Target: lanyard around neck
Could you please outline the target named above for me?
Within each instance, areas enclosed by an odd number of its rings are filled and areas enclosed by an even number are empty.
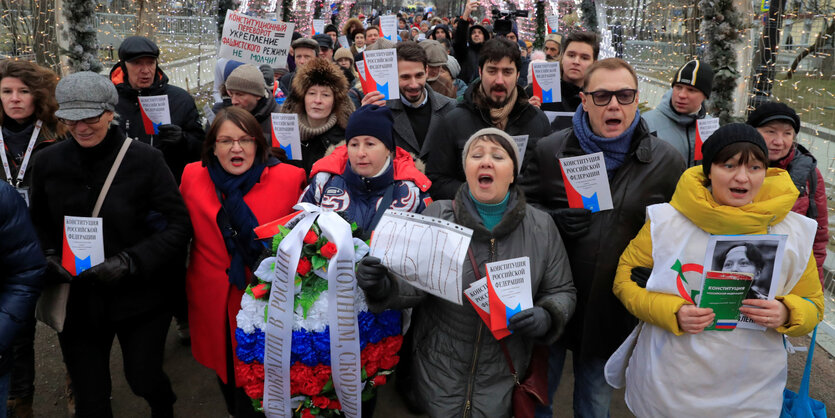
[[[15,187],[19,187],[22,182],[36,141],[40,132],[43,122],[40,120],[36,120],[35,127],[28,143],[16,180],[12,178],[9,162],[5,150],[5,143],[1,128],[0,131],[0,158],[2,162],[7,182]]]

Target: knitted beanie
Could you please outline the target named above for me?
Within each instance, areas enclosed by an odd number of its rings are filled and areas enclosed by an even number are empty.
[[[712,68],[707,62],[696,60],[691,60],[683,65],[676,73],[671,82],[671,87],[677,84],[684,84],[695,88],[699,90],[704,94],[706,98],[709,98],[712,87],[714,72]]]
[[[723,126],[716,130],[702,145],[702,153],[703,157],[702,162],[703,169],[705,176],[708,176],[711,166],[716,155],[724,148],[729,145],[740,142],[749,142],[759,147],[767,157],[768,150],[763,138],[757,130],[748,124],[740,123],[732,123]]]
[[[250,94],[261,97],[267,97],[267,92],[264,77],[261,71],[251,64],[246,64],[240,66],[231,72],[225,82],[224,85],[226,91],[233,90]]]
[[[499,129],[490,127],[482,129],[473,134],[464,145],[462,155],[462,167],[466,162],[466,157],[472,144],[478,139],[491,134],[491,139],[501,138],[497,142],[504,148],[511,158],[514,168],[515,173],[520,173],[521,167],[519,162],[520,158],[519,151],[515,140],[507,133]]]
[[[345,137],[348,142],[353,138],[359,136],[367,135],[378,139],[391,151],[395,151],[395,146],[392,132],[393,130],[393,114],[387,106],[365,105],[356,110],[350,117],[345,132]]]
[[[341,59],[343,58],[347,58],[351,60],[352,62],[354,61],[354,57],[349,48],[339,48],[334,55],[333,59],[337,62]]]

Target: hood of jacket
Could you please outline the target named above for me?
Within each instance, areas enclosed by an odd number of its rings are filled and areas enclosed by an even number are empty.
[[[695,120],[703,118],[707,112],[703,104],[697,114],[682,114],[677,112],[672,106],[671,102],[673,89],[669,89],[663,96],[663,97],[655,109],[675,123],[681,126],[690,126]]]
[[[431,185],[431,181],[417,168],[411,155],[406,151],[400,147],[396,147],[396,152],[392,162],[393,170],[393,179],[396,181],[412,181],[421,191],[426,192]],[[348,160],[347,149],[347,145],[342,145],[337,147],[328,155],[314,163],[310,174],[310,178],[321,172],[325,172],[341,176],[346,169]]]
[[[768,168],[762,187],[752,203],[739,207],[721,205],[714,200],[711,190],[703,185],[706,178],[700,165],[690,168],[683,173],[678,183],[670,203],[674,207],[700,228],[711,234],[733,235],[744,234],[767,234],[768,227],[781,222],[791,210],[799,194],[788,173],[784,170],[777,168]]]
[[[479,24],[474,24],[469,27],[468,32],[468,42],[470,47],[473,47],[477,45],[479,49],[486,42],[491,39],[490,31],[488,31],[486,27]],[[484,38],[485,38],[483,42],[479,44],[475,44],[471,41],[471,37],[473,29],[481,29],[484,34]]]
[[[116,63],[110,71],[110,78],[116,87],[120,95],[126,94],[135,96],[144,95],[164,94],[163,88],[169,83],[169,78],[157,64],[157,72],[154,81],[150,87],[137,90],[132,88],[128,81],[127,73],[122,63]]]

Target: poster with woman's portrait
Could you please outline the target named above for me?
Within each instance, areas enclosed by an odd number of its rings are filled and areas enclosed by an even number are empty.
[[[704,264],[705,270],[744,273],[750,273],[754,275],[753,282],[746,299],[753,299],[774,300],[780,285],[779,274],[787,237],[786,235],[712,235],[709,239]],[[758,325],[745,315],[740,314],[738,328],[765,330],[765,328]]]

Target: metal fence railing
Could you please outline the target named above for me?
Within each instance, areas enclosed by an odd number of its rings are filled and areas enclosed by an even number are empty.
[[[162,15],[157,18],[156,33],[160,34],[190,36],[216,32],[216,23],[214,17],[180,16]],[[134,33],[136,26],[136,15],[132,14],[102,13],[96,13],[96,28],[99,29],[106,25],[112,27],[114,31],[120,34],[125,34]]]

